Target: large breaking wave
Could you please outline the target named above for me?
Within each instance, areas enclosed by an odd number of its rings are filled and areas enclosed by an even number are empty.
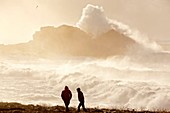
[[[151,40],[145,35],[140,33],[138,30],[130,28],[129,26],[118,21],[113,19],[111,19],[105,15],[103,7],[96,6],[89,4],[83,9],[82,15],[80,19],[77,23],[77,25],[79,28],[92,35],[95,37],[104,33],[112,29],[113,29],[131,38],[143,46],[148,47],[146,48],[151,49],[157,51],[161,50],[161,47],[155,42]]]

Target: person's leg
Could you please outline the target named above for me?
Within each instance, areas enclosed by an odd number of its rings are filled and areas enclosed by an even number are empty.
[[[80,112],[81,102],[80,102],[78,106],[78,112]]]
[[[81,104],[83,108],[84,111],[86,112],[87,111],[85,107],[84,102],[81,102]]]
[[[65,101],[66,112],[69,111],[68,104],[69,106],[69,102]]]
[[[66,111],[69,111],[68,104],[66,107]]]

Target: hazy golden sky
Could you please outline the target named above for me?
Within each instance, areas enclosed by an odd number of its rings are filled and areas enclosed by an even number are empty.
[[[76,23],[81,17],[82,10],[87,4],[91,4],[101,6],[104,8],[105,15],[111,19],[117,20],[128,25],[132,28],[138,29],[141,32],[153,39],[159,40],[166,39],[170,40],[170,36],[169,32],[170,26],[170,1],[168,0],[0,0],[0,44],[5,43],[12,43],[25,42],[32,39],[32,34],[42,26],[57,26],[63,24],[76,25]]]

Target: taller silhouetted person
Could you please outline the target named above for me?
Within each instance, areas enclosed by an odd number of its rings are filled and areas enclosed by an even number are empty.
[[[80,103],[79,102],[78,108],[78,112],[80,112],[80,107],[82,106],[84,111],[87,112],[87,111],[84,104],[85,100],[84,102],[84,96],[81,90],[79,89],[81,88],[77,88],[78,95],[78,99]]]
[[[68,107],[70,103],[71,97],[72,99],[72,94],[68,87],[69,86],[65,86],[65,89],[62,91],[61,96],[63,101],[64,101],[66,109],[66,112],[70,110],[69,109]]]

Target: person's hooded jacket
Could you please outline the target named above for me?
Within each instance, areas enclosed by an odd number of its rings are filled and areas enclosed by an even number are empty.
[[[63,101],[67,102],[71,100],[72,96],[72,94],[68,87],[66,86],[65,85],[65,90],[62,91],[61,96],[63,100]]]

